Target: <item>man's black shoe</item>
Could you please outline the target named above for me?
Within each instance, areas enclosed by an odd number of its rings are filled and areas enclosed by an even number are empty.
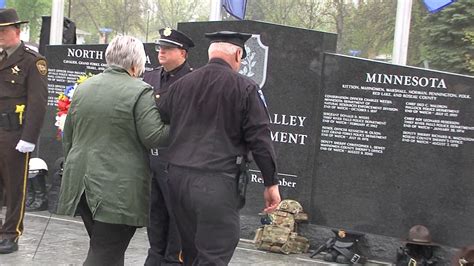
[[[7,254],[12,253],[18,250],[18,243],[13,240],[9,239],[5,239],[1,241],[0,242],[0,254]]]

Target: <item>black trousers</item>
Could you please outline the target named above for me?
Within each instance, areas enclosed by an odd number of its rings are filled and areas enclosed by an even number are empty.
[[[179,260],[179,255],[181,251],[181,243],[179,234],[174,215],[171,212],[172,209],[169,197],[169,190],[167,182],[167,174],[165,170],[167,163],[161,160],[156,156],[150,156],[150,160],[153,172],[153,176],[151,184],[150,207],[150,222],[147,231],[150,247],[148,251],[148,255],[145,262],[145,266],[164,265],[177,265],[181,264]]]
[[[237,208],[238,200],[235,180],[231,175],[187,169],[182,167],[170,166],[168,176],[171,201],[181,237],[184,261],[184,265],[227,265],[231,259],[239,240],[240,228],[239,212]]]
[[[119,266],[124,265],[124,255],[131,239],[136,231],[136,227],[122,224],[115,224],[105,223],[93,220],[92,214],[88,205],[84,194],[83,194],[77,208],[78,213],[81,215],[90,238],[90,244],[87,257],[84,263],[85,266],[100,266],[104,265]]]
[[[6,131],[4,128],[0,127],[0,189],[5,193],[3,196],[5,200],[6,212],[4,220],[0,230],[0,239],[9,239],[17,241],[20,236],[23,232],[23,223],[25,211],[26,190],[28,171],[29,153],[24,153],[18,152],[15,148],[21,136],[22,131],[18,130]]]

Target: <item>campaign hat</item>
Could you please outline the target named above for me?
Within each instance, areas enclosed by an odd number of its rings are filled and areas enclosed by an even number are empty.
[[[470,245],[470,246],[463,247],[460,251],[455,257],[455,261],[454,261],[453,265],[461,265],[470,266],[474,265],[474,245]]]
[[[432,242],[432,237],[428,228],[423,225],[415,225],[410,228],[410,229],[408,233],[408,237],[406,243],[414,244],[417,245],[434,246],[438,246],[438,244]]]
[[[28,23],[28,21],[21,21],[15,9],[9,8],[0,8],[0,27],[6,26],[15,25],[26,23]]]

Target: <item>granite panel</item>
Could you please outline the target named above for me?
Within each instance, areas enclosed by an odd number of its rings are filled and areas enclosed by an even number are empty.
[[[313,221],[317,224],[345,228],[404,239],[410,227],[417,224],[423,224],[431,230],[434,241],[447,246],[458,247],[472,243],[474,232],[474,198],[469,196],[474,190],[474,154],[473,77],[390,64],[327,53],[324,64],[323,93],[319,103],[320,130],[317,138],[319,142],[318,155],[315,161],[316,169],[313,185],[311,213]]]

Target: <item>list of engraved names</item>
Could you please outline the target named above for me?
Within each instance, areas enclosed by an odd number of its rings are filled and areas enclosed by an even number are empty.
[[[374,73],[366,73],[363,84],[341,84],[339,88],[326,88],[327,92],[324,96],[320,150],[368,156],[380,155],[386,151],[389,142],[394,142],[393,135],[401,136],[401,143],[440,146],[450,148],[459,148],[467,142],[474,142],[474,126],[466,124],[462,119],[463,115],[458,107],[471,103],[471,95],[463,93],[455,93],[449,92],[446,82],[440,78],[431,77],[403,76]],[[389,129],[401,132],[401,134],[387,134]],[[344,93],[334,93],[340,90]]]

